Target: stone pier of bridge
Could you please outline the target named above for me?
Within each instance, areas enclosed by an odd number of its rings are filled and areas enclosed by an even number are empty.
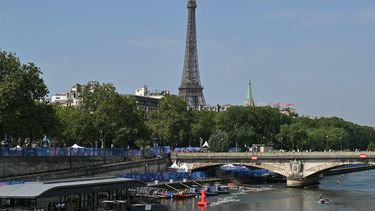
[[[189,169],[193,171],[201,169],[205,169],[226,164],[238,165],[266,169],[286,177],[288,187],[303,187],[311,185],[319,184],[319,180],[323,177],[323,173],[333,168],[349,164],[364,164],[375,165],[375,152],[292,152],[279,152],[257,153],[212,153],[208,152],[202,153],[185,153],[172,153],[171,159],[181,163],[186,163]]]

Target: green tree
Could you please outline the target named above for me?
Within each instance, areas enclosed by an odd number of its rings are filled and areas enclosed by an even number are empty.
[[[374,142],[370,142],[367,149],[369,151],[375,151],[375,146]]]
[[[149,139],[146,127],[144,124],[142,113],[138,110],[134,99],[129,97],[122,96],[116,92],[115,87],[111,84],[101,84],[96,81],[91,81],[84,85],[81,94],[81,109],[92,116],[92,120],[98,134],[99,141],[107,148],[113,144],[117,146],[126,146],[128,145],[132,146],[136,141]]]
[[[287,145],[291,149],[294,145],[294,149],[310,150],[315,150],[319,151],[326,150],[344,150],[348,148],[366,149],[366,145],[373,136],[375,131],[371,128],[356,125],[345,121],[336,117],[328,118],[320,118],[314,119],[302,117],[294,118],[291,124],[286,124],[282,126],[279,134],[277,135],[279,140],[283,139],[284,146]],[[354,145],[354,148],[350,147]]]
[[[281,125],[286,124],[290,122],[290,117],[280,113],[278,110],[268,107],[249,107],[235,106],[230,108],[225,112],[218,114],[217,119],[217,128],[226,131],[233,146],[237,143],[239,147],[245,145],[250,146],[256,143],[272,143],[276,142],[276,137],[280,129]]]
[[[113,85],[109,83],[105,83],[101,84],[97,81],[89,81],[86,85],[81,86],[80,100],[81,98],[80,104],[80,108],[85,111],[94,112],[101,106],[104,104],[106,104],[115,98],[119,95],[116,91],[116,89]]]
[[[188,136],[190,132],[190,118],[189,113],[187,109],[187,103],[182,99],[177,96],[173,95],[169,95],[162,98],[160,101],[158,110],[151,113],[150,118],[147,124],[151,131],[154,139],[160,140],[161,144],[169,145],[172,146],[177,144],[179,146],[187,146],[189,141],[188,140]]]
[[[308,135],[306,129],[299,123],[292,123],[294,124],[287,125],[283,125],[281,126],[280,133],[277,135],[279,139],[283,138],[283,142],[284,146],[285,149],[294,150],[300,149],[301,150],[308,148]]]
[[[40,76],[42,73],[38,67],[32,63],[25,64],[21,64],[20,60],[14,54],[3,51],[0,51],[0,133],[3,138],[5,133],[8,137],[12,137],[19,140],[30,139],[33,141],[40,139],[46,134],[48,134],[53,123],[53,112],[50,106],[45,103],[44,98],[48,92],[47,88],[43,80]]]
[[[71,144],[76,143],[85,146],[91,146],[95,145],[99,146],[109,147],[113,144],[117,147],[133,146],[137,143],[141,143],[145,144],[144,140],[149,140],[149,134],[143,120],[143,113],[138,110],[134,99],[129,97],[123,96],[117,93],[115,87],[111,84],[101,84],[96,81],[91,81],[83,85],[80,93],[81,105],[77,108],[70,107],[66,108],[56,106],[56,113],[59,121],[58,126],[60,128],[55,134],[55,138],[61,143]]]
[[[229,141],[227,133],[224,131],[218,129],[214,131],[210,137],[208,142],[209,144],[209,150],[215,152],[225,152],[230,146],[230,141]]]
[[[341,143],[343,150],[348,148],[353,150],[356,149],[365,150],[371,140],[374,140],[375,136],[375,132],[374,128],[366,126],[362,126],[349,122],[337,117],[329,117],[331,118],[321,117],[323,118],[314,119],[315,127],[326,128],[339,128],[345,131],[344,136],[341,136]]]
[[[204,140],[208,140],[215,129],[216,124],[215,119],[215,117],[216,113],[211,111],[202,110],[200,111],[197,110],[192,112],[193,116],[192,119],[191,128],[192,140],[193,138],[192,144],[196,146],[199,146],[201,137]]]
[[[53,134],[54,144],[57,146],[70,146],[76,143],[83,146],[94,146],[95,142],[97,143],[99,134],[94,124],[94,116],[89,113],[82,110],[78,108],[72,107],[66,107],[55,105],[54,107],[56,115],[57,122],[56,129]]]

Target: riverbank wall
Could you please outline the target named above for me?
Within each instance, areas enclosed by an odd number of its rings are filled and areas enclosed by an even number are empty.
[[[131,162],[114,162],[103,164],[95,164],[95,162],[89,163],[82,162],[82,164],[78,165],[80,161],[78,160],[75,162],[77,167],[52,170],[36,173],[31,173],[23,175],[9,176],[4,177],[0,178],[3,181],[28,181],[43,180],[77,178],[82,177],[105,176],[122,176],[127,174],[136,173],[153,173],[167,171],[169,159],[161,158],[159,159],[150,159],[141,161]],[[59,166],[59,163],[54,164]],[[29,168],[25,166],[24,168]]]

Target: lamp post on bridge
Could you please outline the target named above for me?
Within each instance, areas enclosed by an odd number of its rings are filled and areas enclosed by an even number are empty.
[[[238,138],[236,134],[235,137],[236,140],[235,141],[236,148],[236,152],[238,152],[238,139],[237,141]],[[235,123],[234,128],[234,134],[238,133],[237,132],[237,127],[238,123]]]
[[[280,148],[282,151],[283,146],[282,148],[283,144],[283,137],[280,137],[280,146],[281,144]]]
[[[294,151],[294,135],[291,136],[292,144],[292,151]]]
[[[144,174],[147,174],[147,168],[148,166],[147,161],[144,165]]]
[[[265,147],[266,145],[265,136],[263,136],[262,139],[262,141],[263,139],[262,144],[264,144]]]

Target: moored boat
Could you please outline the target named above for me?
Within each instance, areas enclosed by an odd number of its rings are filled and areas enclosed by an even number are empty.
[[[239,186],[234,183],[228,183],[227,187],[228,187],[229,190],[238,190],[239,188]]]
[[[157,197],[166,199],[170,198],[173,198],[173,194],[175,193],[171,192],[166,192],[168,191],[164,192]]]
[[[206,196],[214,196],[218,195],[218,192],[216,192],[214,186],[208,185],[210,184],[205,184],[202,188],[206,190]]]
[[[174,193],[173,196],[174,199],[180,199],[191,198],[195,196],[196,195],[188,193],[182,192],[178,192],[180,193]]]
[[[215,192],[217,192],[219,194],[228,194],[230,193],[228,187],[224,185],[220,184],[215,184],[214,187]]]
[[[200,195],[201,188],[196,185],[194,185],[190,187],[187,192],[190,194],[196,195],[194,196]]]

